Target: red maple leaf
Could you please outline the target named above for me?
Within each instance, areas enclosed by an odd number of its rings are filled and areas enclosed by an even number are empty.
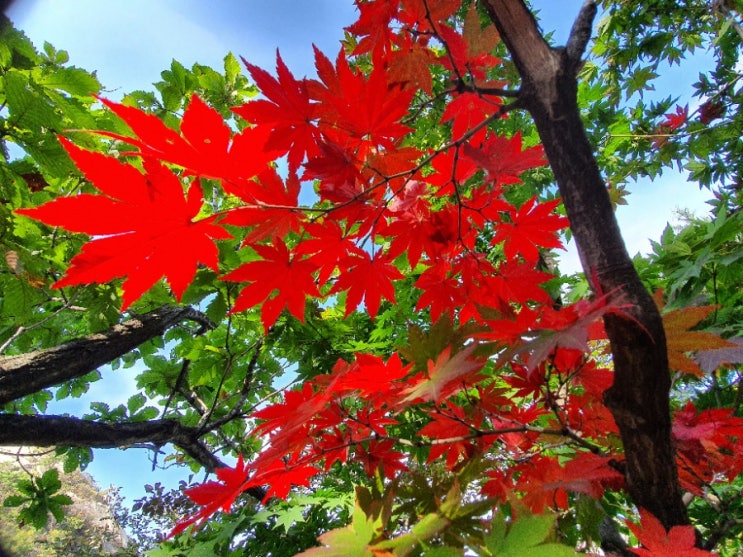
[[[370,317],[376,317],[382,298],[395,302],[395,293],[392,281],[403,278],[402,274],[380,251],[373,258],[363,251],[364,254],[352,255],[341,262],[342,270],[339,277],[329,294],[335,294],[342,291],[347,291],[345,315],[347,316],[354,311],[363,300]]]
[[[302,213],[298,208],[298,198],[300,191],[300,182],[295,173],[290,173],[284,182],[274,168],[269,168],[254,180],[250,182],[250,194],[249,199],[245,199],[247,192],[243,189],[241,196],[248,204],[228,210],[219,223],[252,228],[242,242],[246,244],[259,242],[267,239],[272,240],[284,237],[290,232],[299,232],[300,224],[304,218]]]
[[[733,480],[743,469],[743,451],[738,441],[743,423],[743,418],[735,417],[731,409],[707,409],[699,412],[692,402],[688,402],[685,407],[674,414],[673,434],[678,451],[680,476],[685,488],[693,492],[699,492],[705,482],[711,480],[715,475]]]
[[[498,65],[500,60],[486,53],[479,52],[475,49],[471,49],[470,45],[463,35],[447,25],[442,25],[436,30],[440,37],[445,43],[448,52],[439,58],[439,62],[446,68],[462,78],[468,77],[474,79],[476,84],[483,85],[480,81],[485,79],[487,75],[487,69]],[[497,107],[501,100],[495,96],[489,96],[488,101]]]
[[[318,144],[319,154],[307,161],[304,165],[305,171],[302,177],[303,180],[308,180],[316,179],[320,181],[319,191],[321,198],[340,203],[352,200],[362,192],[360,183],[362,178],[359,169],[360,164],[355,155],[334,142],[325,141]]]
[[[393,213],[395,219],[384,229],[383,234],[392,238],[390,249],[390,257],[396,257],[402,253],[407,253],[409,264],[413,269],[424,251],[431,260],[450,259],[464,248],[473,248],[475,240],[475,233],[469,219],[462,218],[461,212],[457,206],[452,204],[438,211],[429,211],[427,202],[421,202],[416,209]]]
[[[680,107],[682,106],[676,106],[675,113],[666,114],[666,119],[659,125],[670,131],[674,131],[688,121],[688,106]]]
[[[373,478],[377,469],[381,469],[387,478],[393,479],[398,471],[405,471],[409,468],[404,464],[405,455],[398,451],[393,450],[395,443],[391,440],[371,440],[367,448],[362,445],[356,445],[355,450],[354,459],[362,463],[368,476]]]
[[[501,498],[515,490],[523,493],[523,502],[533,513],[543,513],[546,508],[559,508],[564,509],[568,507],[568,493],[583,493],[600,498],[606,488],[621,485],[623,478],[618,472],[609,466],[610,457],[602,457],[589,453],[580,453],[563,467],[556,458],[539,455],[514,466],[504,473],[496,470],[487,474],[492,479],[483,486],[483,493]],[[521,441],[525,437],[522,433],[515,438]],[[507,484],[513,483],[513,488]]]
[[[398,354],[394,353],[385,363],[382,358],[368,354],[356,354],[356,360],[351,364],[346,364],[337,370],[339,376],[335,389],[347,395],[349,391],[355,391],[367,401],[371,403],[389,401],[390,393],[402,387],[399,381],[407,376],[412,368],[412,364],[404,367]]]
[[[364,252],[354,243],[347,232],[334,220],[326,220],[319,222],[309,222],[304,224],[304,231],[311,236],[298,245],[295,251],[296,255],[310,256],[306,259],[318,268],[318,282],[321,286],[326,283],[339,265],[350,254],[362,256]]]
[[[553,248],[563,247],[561,242],[556,233],[567,225],[567,218],[553,213],[553,211],[560,203],[560,199],[538,203],[535,195],[518,210],[510,210],[510,222],[504,221],[498,224],[492,243],[504,242],[504,251],[508,260],[513,260],[520,254],[527,262],[536,262],[539,257],[538,247]]]
[[[412,40],[411,36],[406,34],[403,38],[404,43],[398,48],[390,52],[387,56],[389,60],[388,78],[391,84],[398,84],[404,89],[421,90],[433,96],[433,81],[430,66],[436,59],[435,54],[428,48]]]
[[[467,459],[473,455],[475,445],[470,438],[472,430],[462,408],[457,406],[447,405],[445,412],[450,412],[451,416],[440,411],[431,413],[432,421],[418,431],[418,436],[427,437],[434,441],[430,450],[427,462],[432,462],[441,456],[446,454],[446,463],[447,469],[452,470],[456,465],[461,457]]]
[[[515,390],[513,397],[518,398],[533,397],[538,400],[541,400],[546,384],[546,379],[545,372],[542,366],[537,369],[531,369],[512,361],[511,366],[514,375],[508,374],[503,374],[503,380]]]
[[[429,359],[427,373],[404,390],[402,394],[406,395],[404,402],[413,402],[418,400],[438,402],[450,394],[453,390],[457,390],[466,385],[466,380],[481,370],[484,365],[484,361],[474,358],[473,353],[478,345],[473,343],[452,355],[451,346],[447,346],[438,356],[435,362]]]
[[[466,183],[479,169],[470,159],[460,156],[460,146],[458,145],[443,151],[438,151],[431,162],[431,166],[436,172],[426,177],[426,182],[436,187],[435,194],[439,196],[451,195],[458,193],[455,189],[456,185]],[[494,190],[489,184],[488,191]],[[469,129],[466,124],[464,125],[465,131]]]
[[[385,408],[374,409],[366,407],[357,411],[353,419],[347,422],[347,426],[350,431],[352,439],[356,439],[374,434],[381,436],[387,436],[387,431],[386,427],[390,425],[396,425],[400,422],[390,416],[389,410]]]
[[[449,262],[443,261],[430,267],[423,272],[415,283],[415,287],[423,290],[416,306],[417,311],[429,308],[431,319],[435,323],[443,313],[453,318],[457,309],[464,303],[465,294],[460,281],[456,277],[451,275]]]
[[[123,286],[122,311],[164,276],[167,280],[178,300],[192,281],[200,262],[216,271],[218,267],[218,251],[213,239],[223,239],[232,237],[211,218],[194,221],[203,206],[202,192],[198,182],[193,182],[185,195],[180,180],[166,168],[150,160],[144,160],[145,174],[113,158],[80,149],[62,138],[63,146],[84,174],[104,195],[83,194],[74,197],[58,198],[37,208],[16,211],[48,224],[98,237],[84,245],[80,254],[74,257],[65,276],[55,283],[55,287],[94,283],[104,283],[119,277],[126,277]],[[173,249],[177,245],[189,245],[188,251]]]
[[[368,144],[393,148],[397,140],[409,132],[410,128],[399,122],[406,114],[415,92],[390,87],[386,70],[382,65],[375,65],[368,77],[361,72],[350,67],[343,51],[339,53],[335,66],[316,48],[316,65],[322,84],[316,83],[312,94],[320,100],[320,128],[331,138],[341,135],[352,141],[347,146]],[[340,139],[335,139],[336,143],[341,143]]]
[[[330,429],[326,428],[320,434],[317,444],[324,460],[323,467],[327,473],[335,462],[345,463],[348,458],[350,446],[346,434],[337,428]]]
[[[272,246],[262,245],[251,246],[263,259],[244,264],[221,278],[225,280],[240,282],[248,281],[251,283],[242,289],[236,300],[232,311],[237,312],[253,307],[263,302],[261,313],[263,323],[266,331],[275,323],[283,309],[287,308],[291,314],[303,322],[306,296],[320,296],[313,274],[317,269],[315,265],[290,253],[283,241],[275,239]]]
[[[285,391],[284,402],[273,404],[254,413],[249,417],[265,421],[257,426],[253,432],[257,435],[270,434],[270,443],[253,462],[255,470],[264,470],[278,459],[282,459],[289,455],[296,459],[323,429],[339,424],[337,417],[329,420],[327,414],[327,405],[334,393],[332,381],[328,388],[315,391],[311,383],[306,381],[301,390]]]
[[[612,301],[607,294],[590,300],[580,300],[570,305],[555,310],[547,306],[544,307],[539,325],[533,324],[528,333],[529,338],[516,351],[526,355],[529,369],[533,369],[558,347],[578,350],[586,353],[590,351],[587,344],[589,340],[597,339],[597,331],[602,331],[602,317],[608,313],[621,314],[621,306],[617,300]],[[492,327],[496,330],[498,326],[493,322]],[[525,314],[523,309],[518,315]]]
[[[281,459],[273,460],[257,469],[256,462],[244,465],[242,453],[240,454],[235,468],[226,467],[215,470],[219,481],[210,481],[185,490],[185,494],[195,503],[203,507],[197,513],[179,522],[167,537],[172,537],[194,524],[201,525],[219,510],[228,512],[237,497],[248,488],[268,486],[262,503],[273,497],[286,498],[292,485],[309,487],[309,478],[320,472],[319,468],[300,462],[285,462]]]
[[[498,110],[498,105],[491,100],[485,98],[481,95],[474,93],[465,92],[457,95],[453,100],[448,103],[441,117],[441,123],[452,120],[452,140],[460,139],[477,125],[481,123]],[[481,133],[475,137],[482,137]],[[479,165],[479,160],[474,162]]]
[[[458,4],[449,0],[402,0],[402,8],[398,17],[399,21],[411,27],[417,27],[419,31],[424,32],[431,31],[435,32],[439,24],[445,21],[456,11]]]
[[[229,193],[239,194],[240,186],[254,176],[264,171],[268,164],[283,153],[266,145],[270,129],[248,128],[231,138],[231,131],[218,112],[193,95],[183,115],[180,133],[168,127],[156,115],[145,113],[139,109],[101,99],[103,103],[129,126],[137,137],[131,137],[104,131],[96,132],[138,147],[141,155],[180,166],[197,175],[226,181],[225,186]]]
[[[254,434],[261,434],[270,433],[285,426],[289,418],[299,415],[303,424],[307,424],[312,417],[316,412],[317,404],[307,404],[315,401],[315,394],[311,384],[307,381],[301,390],[288,390],[284,392],[284,402],[270,405],[253,413],[250,417],[259,420],[266,420],[255,428]],[[303,411],[309,409],[309,413]]]
[[[518,132],[510,138],[504,136],[492,135],[481,145],[477,147],[469,143],[465,144],[463,150],[465,155],[478,165],[487,170],[490,178],[499,184],[520,183],[520,174],[527,170],[540,167],[547,164],[542,145],[535,146],[522,150],[522,133]]]
[[[627,525],[644,547],[637,549],[632,547],[632,552],[641,557],[708,557],[717,555],[695,547],[696,537],[693,526],[674,526],[668,532],[656,517],[646,511],[642,511],[640,525],[627,521]]]
[[[233,111],[249,122],[271,129],[267,145],[268,149],[275,149],[288,154],[289,170],[296,170],[305,158],[315,156],[318,152],[317,145],[319,134],[315,121],[317,117],[317,105],[310,98],[307,80],[297,80],[288,69],[277,51],[277,80],[264,70],[243,60],[257,86],[266,98],[250,101]]]
[[[584,493],[595,499],[600,499],[607,487],[620,488],[624,486],[624,476],[610,465],[612,459],[608,456],[601,456],[588,452],[579,452],[574,459],[569,460],[561,470],[553,469],[553,473],[544,484],[544,488],[558,487],[574,493]]]
[[[249,465],[244,464],[241,453],[234,468],[219,468],[215,471],[219,481],[209,481],[192,488],[185,490],[185,494],[194,502],[202,507],[197,513],[179,522],[168,535],[169,539],[193,524],[202,523],[219,510],[226,512],[230,509],[237,496],[248,487],[245,482],[249,472]]]
[[[497,269],[497,273],[489,274],[484,278],[487,284],[488,298],[491,300],[488,307],[499,307],[503,308],[514,303],[523,304],[533,301],[544,303],[549,303],[550,299],[548,293],[539,285],[554,278],[548,273],[535,269],[533,264],[511,260],[503,263]]]
[[[598,396],[587,392],[580,394],[574,393],[570,395],[566,409],[567,421],[574,430],[580,432],[583,437],[606,441],[611,443],[610,439],[615,435],[619,435],[619,431],[613,416],[603,402],[602,397],[603,391]],[[610,386],[613,378],[611,372],[604,370],[606,379],[604,391]]]
[[[396,194],[403,189],[411,181],[421,179],[419,164],[422,152],[411,146],[397,146],[387,149],[377,149],[372,146],[365,152],[362,170],[367,187],[369,198],[380,204],[385,203],[385,196],[389,190]]]
[[[299,486],[309,487],[309,479],[322,470],[308,464],[287,462],[279,458],[269,464],[261,467],[249,480],[245,482],[244,489],[251,487],[269,486],[262,502],[264,503],[273,496],[282,499],[286,498],[292,485]]]
[[[562,469],[557,460],[540,454],[513,467],[507,471],[511,483],[515,484],[514,488],[504,483],[505,479],[496,471],[487,474],[493,479],[483,486],[483,493],[497,496],[505,487],[505,494],[512,493],[514,489],[524,493],[522,500],[532,513],[541,514],[548,508],[566,509],[568,505],[568,494],[566,490],[557,486],[548,486],[544,484],[556,475],[561,473]]]
[[[352,54],[356,56],[371,51],[384,51],[388,49],[393,39],[393,32],[390,24],[397,14],[400,0],[380,0],[373,2],[365,2],[357,4],[359,15],[357,21],[345,29],[350,33],[360,38]]]

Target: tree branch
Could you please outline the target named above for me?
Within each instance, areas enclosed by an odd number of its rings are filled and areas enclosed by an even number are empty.
[[[18,355],[0,357],[0,406],[22,397],[82,376],[119,357],[148,340],[161,335],[169,328],[185,320],[195,321],[207,328],[214,328],[213,323],[202,313],[188,307],[163,306],[140,317],[135,317],[114,326],[104,332],[90,335],[64,343],[59,346]]]
[[[597,8],[594,0],[587,0],[583,6],[571,29],[568,41],[566,45],[565,52],[572,70],[576,75],[582,66],[582,58],[591,37],[592,29],[592,24],[597,12]]]
[[[38,416],[6,414],[0,414],[0,445],[10,445],[43,447],[58,446],[101,448],[122,448],[143,443],[151,443],[157,445],[174,444],[211,472],[226,465],[209,452],[199,440],[195,429],[184,426],[176,420],[165,419],[137,422],[127,422],[107,423],[85,420],[73,417],[52,415]]]
[[[164,419],[139,422],[105,423],[64,416],[49,415],[39,416],[0,414],[0,445],[47,447],[58,446],[101,448],[125,448],[139,444],[148,443],[160,446],[171,443],[183,451],[210,472],[227,465],[211,453],[199,439],[199,430],[184,426],[176,420]],[[246,490],[250,494],[261,501],[265,495],[265,491],[259,487]]]

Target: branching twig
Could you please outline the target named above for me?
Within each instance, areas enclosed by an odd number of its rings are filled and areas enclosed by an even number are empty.
[[[55,317],[63,311],[72,307],[75,299],[80,292],[76,292],[70,299],[65,301],[63,305],[59,308],[39,321],[32,324],[26,327],[22,326],[18,327],[16,331],[0,346],[0,354],[4,352],[12,343],[24,333],[30,331],[43,325]]]
[[[204,326],[214,326],[206,316],[191,308],[185,307],[163,306],[147,314],[129,319],[113,326],[108,330],[69,341],[55,347],[12,356],[0,357],[0,405],[7,403],[22,397],[82,376],[119,357],[148,340],[161,335],[169,328],[185,320],[193,320]]]
[[[591,37],[593,21],[597,12],[597,7],[594,0],[587,0],[581,9],[571,29],[568,41],[565,48],[565,52],[569,62],[570,68],[576,76],[582,66],[582,58]]]

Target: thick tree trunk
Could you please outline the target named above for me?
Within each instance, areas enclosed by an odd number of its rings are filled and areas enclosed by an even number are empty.
[[[0,406],[22,397],[84,375],[125,354],[146,341],[161,335],[169,328],[185,320],[193,320],[207,327],[213,326],[205,315],[191,308],[164,306],[140,317],[133,318],[114,326],[106,331],[70,341],[55,347],[19,355],[0,357]]]
[[[597,293],[610,294],[613,301],[624,306],[622,312],[606,316],[605,323],[611,346],[615,372],[613,385],[605,394],[605,400],[620,430],[625,451],[627,488],[635,503],[658,517],[666,528],[689,522],[682,500],[672,440],[669,401],[670,383],[665,336],[661,318],[655,304],[640,280],[624,245],[608,194],[582,123],[577,100],[577,75],[596,11],[595,3],[587,1],[574,25],[567,47],[553,49],[545,42],[530,11],[522,0],[485,0],[485,6],[513,58],[522,80],[518,103],[532,114],[560,190],[586,275],[590,278]]]

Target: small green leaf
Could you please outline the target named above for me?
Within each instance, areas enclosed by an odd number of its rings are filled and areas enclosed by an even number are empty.
[[[348,526],[329,531],[319,536],[318,541],[323,545],[308,550],[297,555],[296,557],[375,557],[369,546],[376,534],[377,530],[380,525],[376,519],[367,517],[363,510],[357,505],[354,510],[352,524]]]
[[[69,505],[73,504],[73,500],[67,495],[62,494],[58,494],[53,496],[48,500],[56,505],[60,506],[61,505]]]
[[[127,407],[131,416],[134,414],[146,404],[147,400],[145,396],[141,393],[138,393],[129,398],[127,402]]]
[[[48,510],[52,515],[58,522],[62,521],[64,518],[64,511],[60,505],[54,504],[50,502],[48,506]]]
[[[543,544],[553,527],[556,517],[549,515],[542,515],[522,516],[511,524],[507,525],[504,517],[499,513],[493,520],[491,532],[485,536],[486,547],[490,555],[500,557],[569,557],[579,555],[573,549],[563,545],[552,543]]]
[[[53,89],[58,89],[76,96],[87,96],[97,93],[102,87],[95,76],[82,69],[73,67],[56,68],[53,72],[43,76],[40,80],[40,84]]]
[[[6,498],[3,502],[3,507],[17,507],[30,500],[28,498],[21,495],[11,495]]]
[[[159,411],[153,407],[149,406],[144,408],[135,414],[130,415],[130,420],[140,422],[146,421],[154,419],[159,415]]]
[[[60,489],[62,484],[59,478],[59,474],[57,470],[53,468],[44,473],[39,480],[39,484],[45,491],[49,493],[53,493]]]
[[[232,53],[228,53],[224,59],[224,68],[228,83],[232,84],[241,72],[241,66],[238,60]]]
[[[35,529],[41,529],[45,527],[48,521],[48,516],[47,509],[41,505],[33,503],[27,507],[23,508],[19,514],[19,521],[31,524]]]
[[[305,522],[305,518],[303,514],[303,506],[291,505],[286,509],[282,509],[276,513],[276,523],[275,528],[283,528],[284,532],[288,533],[290,528],[295,524]]]

